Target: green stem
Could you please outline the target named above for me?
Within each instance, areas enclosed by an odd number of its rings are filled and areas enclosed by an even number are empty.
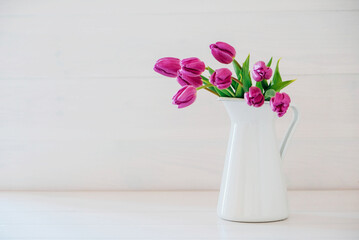
[[[210,92],[219,97],[219,95],[214,91],[207,88],[203,88],[206,90]]]
[[[196,91],[203,89],[204,89],[212,93],[217,96],[219,96],[218,93],[217,93],[214,91],[208,88],[209,87],[215,87],[211,84],[209,83],[200,87],[196,88],[198,90]]]
[[[233,77],[232,78],[231,76],[232,80],[236,81],[239,85],[243,86],[243,84],[237,79]]]
[[[236,97],[235,96],[231,91],[227,89],[222,89],[228,92],[232,97]]]
[[[196,87],[197,91],[203,89],[204,88],[211,87],[214,85],[210,84],[205,85],[201,86],[197,88]]]

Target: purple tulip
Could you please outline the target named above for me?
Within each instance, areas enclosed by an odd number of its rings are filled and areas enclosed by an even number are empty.
[[[158,60],[157,61],[154,67],[154,71],[155,71],[165,76],[170,77],[176,77],[177,75],[177,71],[181,68],[180,63],[180,59],[175,58],[171,57],[166,57]]]
[[[232,73],[229,69],[225,68],[220,68],[222,69],[217,69],[210,77],[210,82],[219,89],[223,89],[227,88],[231,85],[232,81],[231,76],[232,78]]]
[[[202,85],[203,84],[201,76],[197,76],[193,77],[187,76],[185,72],[184,74],[182,70],[179,70],[178,73],[177,79],[178,83],[182,86],[191,85],[195,87],[198,87]]]
[[[286,113],[291,101],[291,100],[288,94],[285,93],[281,93],[277,92],[275,96],[270,99],[270,105],[273,111],[276,112],[277,112],[278,117],[281,117]]]
[[[270,79],[272,75],[272,70],[271,68],[266,66],[266,65],[263,61],[259,61],[254,64],[252,74],[253,79],[258,82],[262,81],[264,79]]]
[[[244,95],[244,97],[246,101],[249,106],[259,107],[263,105],[264,103],[264,97],[261,91],[258,87],[253,86],[249,88],[249,92],[246,92]]]
[[[173,96],[172,101],[173,99],[172,104],[177,105],[178,105],[178,108],[182,108],[186,107],[190,105],[195,101],[197,92],[196,88],[192,86],[188,85],[183,87]]]
[[[210,47],[212,54],[219,62],[226,64],[228,64],[232,62],[236,54],[236,52],[234,48],[230,45],[226,43],[222,42],[216,42],[215,44],[211,44]]]
[[[182,73],[186,74],[187,76],[194,77],[199,76],[204,72],[205,68],[205,64],[199,59],[195,57],[191,57],[191,58],[182,59],[180,62]]]

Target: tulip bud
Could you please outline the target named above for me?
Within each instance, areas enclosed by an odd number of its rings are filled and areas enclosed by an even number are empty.
[[[220,68],[222,69],[218,69],[211,75],[210,80],[210,82],[219,89],[223,89],[227,88],[231,85],[232,81],[231,76],[232,78],[232,73],[229,69],[225,68]]]
[[[281,117],[286,113],[291,101],[291,100],[288,94],[285,93],[281,93],[277,92],[275,96],[270,99],[270,105],[273,111],[276,112],[277,112],[278,117]]]
[[[265,100],[263,95],[261,91],[258,87],[253,86],[249,88],[249,92],[246,92],[244,95],[244,97],[246,101],[249,106],[259,107],[263,105]]]
[[[199,87],[203,84],[201,76],[197,76],[193,77],[189,76],[184,72],[181,70],[179,70],[178,73],[177,79],[178,83],[182,86],[191,85],[197,88],[198,87]]]
[[[199,76],[204,72],[205,68],[205,64],[199,59],[195,57],[190,57],[192,58],[187,58],[180,61],[180,62],[182,73],[186,74],[187,76],[194,77]]]
[[[158,59],[154,67],[154,71],[155,71],[165,76],[170,77],[175,77],[177,76],[177,72],[180,68],[180,60],[176,58],[168,57]]]
[[[230,45],[226,43],[222,42],[216,42],[215,44],[211,44],[210,47],[212,55],[220,62],[226,64],[228,64],[232,62],[236,54],[236,52],[234,48]]]
[[[272,70],[271,68],[266,66],[266,65],[263,61],[259,61],[254,64],[252,74],[253,79],[258,82],[262,81],[264,79],[270,79],[272,75]]]
[[[190,105],[195,101],[197,92],[196,88],[192,86],[188,85],[183,87],[173,96],[172,101],[173,99],[172,104],[177,105],[178,105],[178,108],[182,108],[186,107]]]

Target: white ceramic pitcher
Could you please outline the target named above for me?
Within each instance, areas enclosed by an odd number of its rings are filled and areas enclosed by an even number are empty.
[[[279,149],[275,133],[274,120],[279,117],[270,109],[269,102],[265,102],[264,105],[258,108],[248,106],[244,99],[236,98],[219,98],[223,101],[231,120],[231,127],[230,134],[219,197],[217,212],[220,217],[227,220],[246,222],[261,222],[276,221],[286,219],[289,215],[287,199],[287,194],[286,185],[282,168],[282,159],[285,153],[287,146],[298,120],[298,110],[293,106],[290,107],[295,115]]]

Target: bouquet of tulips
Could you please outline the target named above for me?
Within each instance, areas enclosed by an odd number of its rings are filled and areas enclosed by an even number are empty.
[[[236,51],[230,44],[219,42],[210,45],[211,52],[215,59],[224,64],[231,64],[232,62],[236,77],[232,77],[232,72],[227,68],[222,68],[214,70],[208,66],[202,61],[195,57],[186,58],[181,60],[177,58],[169,57],[162,58],[157,61],[154,67],[155,71],[165,76],[175,78],[182,87],[172,98],[174,104],[181,108],[187,107],[195,101],[198,90],[204,89],[219,97],[244,98],[249,106],[260,107],[264,104],[264,101],[270,101],[270,105],[273,111],[277,113],[280,118],[286,113],[291,101],[289,95],[280,91],[295,80],[282,81],[279,71],[279,59],[274,72],[271,67],[272,57],[266,65],[264,61],[259,61],[254,64],[252,71],[249,70],[249,66],[250,54],[241,66],[235,59]],[[209,77],[202,75],[206,69],[209,73]],[[255,82],[255,86],[252,85],[252,77]]]

